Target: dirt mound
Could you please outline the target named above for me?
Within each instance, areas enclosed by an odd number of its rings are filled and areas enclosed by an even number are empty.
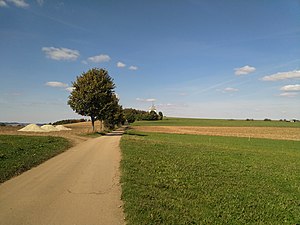
[[[53,131],[59,131],[59,129],[58,129],[52,125],[45,125],[41,126],[41,130],[42,129],[46,131],[50,131],[48,132]]]
[[[65,131],[68,130],[73,130],[70,128],[65,127],[62,125],[58,125],[54,127],[60,131],[63,130]]]
[[[30,124],[28,125],[23,128],[17,131],[28,132],[48,132],[48,131],[43,129],[37,125],[35,124]]]

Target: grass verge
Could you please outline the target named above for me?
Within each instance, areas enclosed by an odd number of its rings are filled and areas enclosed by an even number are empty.
[[[166,119],[155,121],[137,121],[132,124],[134,126],[203,126],[236,127],[296,127],[300,128],[300,122],[296,122],[274,121],[268,121],[256,120],[252,121],[240,120],[236,120],[214,119],[204,119],[184,118],[164,118]]]
[[[135,132],[131,131],[121,139],[122,159],[121,165],[122,171],[122,198],[124,202],[124,208],[128,224],[254,224],[300,224],[300,191],[299,187],[300,179],[300,142],[294,141],[283,141],[263,139],[254,139],[229,137],[148,133]]]
[[[85,137],[95,138],[106,135],[108,132],[103,131],[101,132],[92,132],[81,134],[81,136],[87,136]]]
[[[69,147],[70,147],[70,143],[65,139],[60,137],[42,136],[24,136],[4,135],[0,135],[0,183],[5,181],[16,175],[17,175],[35,166],[60,153],[64,151]]]

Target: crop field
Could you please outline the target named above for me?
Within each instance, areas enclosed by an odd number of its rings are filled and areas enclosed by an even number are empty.
[[[5,181],[12,177],[21,173],[35,166],[60,153],[67,149],[70,145],[69,141],[61,137],[41,136],[27,136],[5,135],[0,135],[0,183]]]
[[[153,133],[148,133],[137,131],[128,131],[121,140],[122,158],[121,166],[122,172],[121,180],[123,193],[124,208],[128,224],[277,224],[300,224],[300,191],[299,187],[300,179],[300,141],[275,140],[234,137]]]
[[[197,126],[212,127],[210,126],[219,127],[293,127],[300,128],[300,122],[296,122],[274,121],[268,121],[256,120],[252,121],[240,120],[236,120],[214,119],[205,119],[183,118],[173,118],[169,117],[171,118],[164,118],[163,120],[155,121],[137,121],[132,124],[134,126]]]
[[[203,135],[226,136],[241,137],[256,138],[278,139],[281,140],[296,140],[300,141],[300,128],[280,127],[219,127],[211,126],[213,127],[193,126],[136,126],[132,128],[137,131],[148,132],[173,133],[182,134],[194,134]]]
[[[228,136],[238,137],[259,138],[276,139],[285,140],[300,140],[300,122],[269,121],[254,121],[209,119],[200,119],[178,118],[169,118],[159,121],[138,121],[132,124],[131,128],[137,131],[148,132],[173,133],[182,134],[214,135],[215,136]]]

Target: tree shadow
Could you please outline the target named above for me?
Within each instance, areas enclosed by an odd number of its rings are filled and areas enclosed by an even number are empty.
[[[127,135],[134,136],[140,136],[144,137],[145,136],[149,136],[144,134],[130,133],[126,133]]]

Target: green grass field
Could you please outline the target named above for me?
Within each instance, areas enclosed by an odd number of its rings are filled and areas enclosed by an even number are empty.
[[[300,224],[300,142],[294,141],[285,141],[262,139],[254,139],[230,137],[192,135],[146,133],[129,131],[121,140],[122,158],[121,166],[122,170],[121,180],[123,193],[122,198],[125,203],[124,208],[128,224],[262,224]]]
[[[157,121],[137,121],[130,125],[137,126],[210,126],[233,127],[296,127],[300,128],[300,122],[296,122],[272,121],[265,121],[257,120],[253,121],[239,120],[233,120],[211,119],[203,119],[183,118],[165,118],[165,119]]]
[[[0,183],[5,181],[16,175],[17,175],[29,169],[62,152],[68,148],[71,144],[65,139],[60,137],[32,136],[20,136],[4,135],[0,135]]]

